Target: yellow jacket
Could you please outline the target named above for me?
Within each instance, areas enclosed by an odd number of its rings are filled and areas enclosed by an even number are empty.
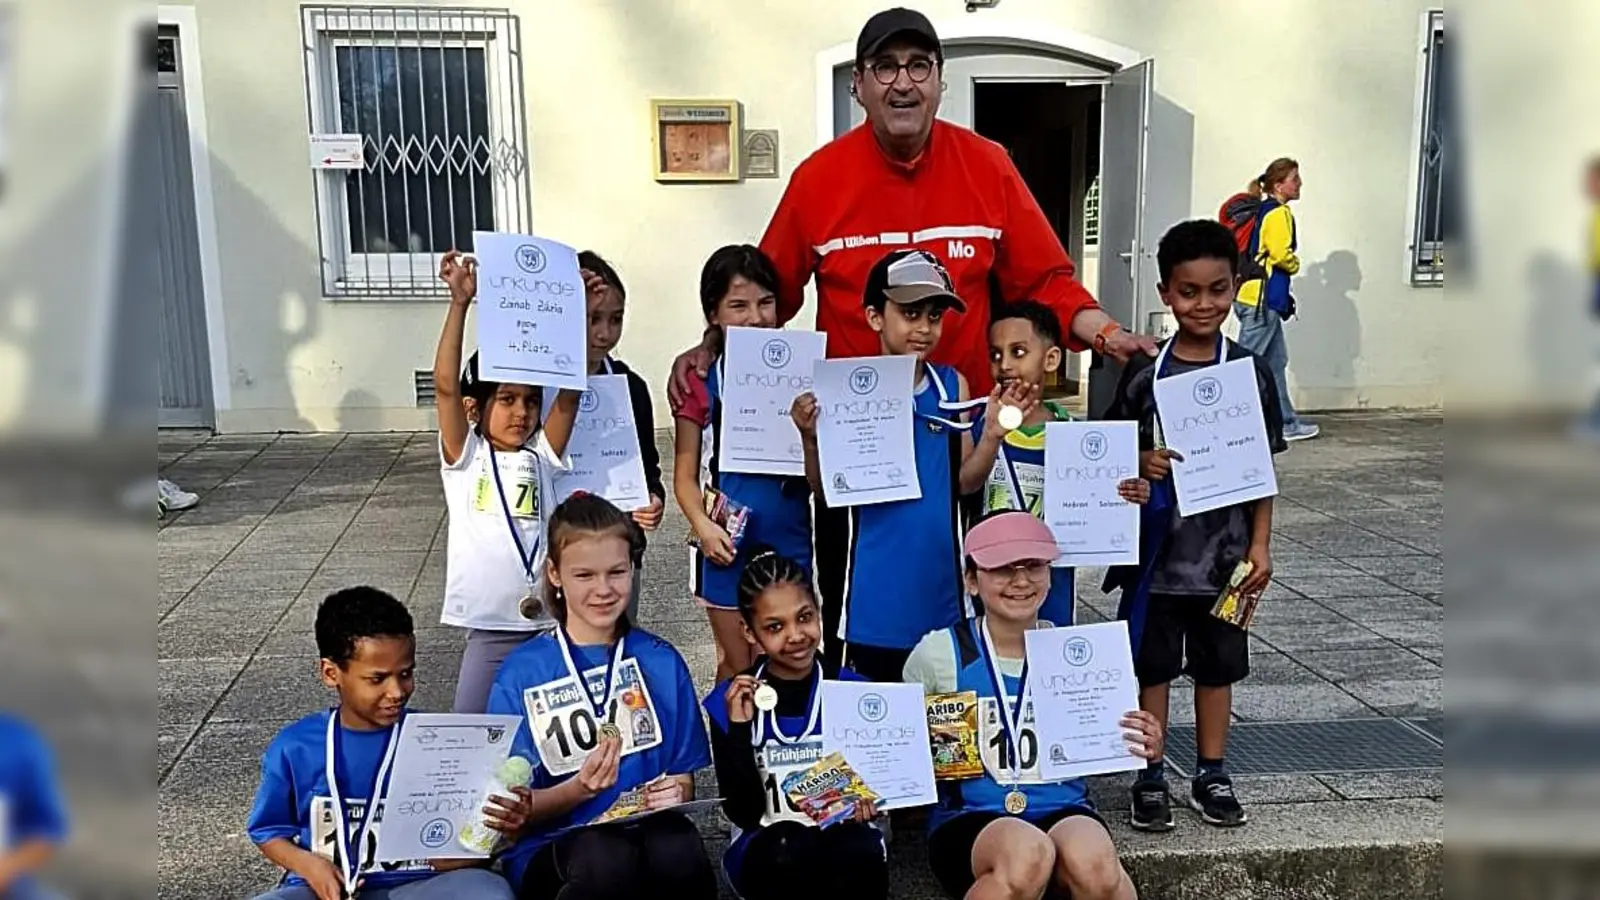
[[[1273,208],[1264,218],[1260,226],[1259,241],[1260,252],[1258,256],[1268,272],[1268,277],[1288,277],[1299,273],[1300,261],[1296,254],[1294,221],[1292,212],[1286,203]],[[1238,301],[1249,306],[1259,305],[1263,283],[1263,279],[1255,279],[1242,284],[1237,296]]]

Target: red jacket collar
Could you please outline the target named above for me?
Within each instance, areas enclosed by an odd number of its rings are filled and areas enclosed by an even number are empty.
[[[870,123],[864,122],[861,127],[866,132],[866,136],[876,154],[891,171],[906,177],[913,177],[922,168],[927,167],[938,134],[946,127],[946,123],[936,118],[933,124],[928,140],[923,149],[916,157],[909,161],[896,160],[887,154],[877,140],[876,136],[872,131]]]

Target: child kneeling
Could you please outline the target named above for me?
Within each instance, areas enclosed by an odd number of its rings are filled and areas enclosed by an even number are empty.
[[[674,807],[693,799],[693,772],[712,763],[697,696],[685,662],[667,641],[630,625],[625,613],[642,536],[631,517],[597,495],[576,494],[557,506],[548,523],[545,603],[558,628],[529,640],[508,655],[491,688],[488,712],[526,716],[516,732],[512,753],[538,760],[531,791],[520,791],[510,819],[527,822],[507,831],[514,842],[502,856],[508,879],[528,900],[660,897],[713,900],[717,881],[694,823]],[[637,803],[631,816],[611,818],[625,794]]]
[[[1036,758],[1019,760],[1018,745],[1036,747],[1031,709],[1024,688],[1026,675],[1025,634],[1030,629],[1053,626],[1037,616],[1050,588],[1050,567],[1058,548],[1047,526],[1028,512],[1006,510],[980,521],[966,534],[966,588],[982,601],[983,615],[926,635],[914,650],[905,667],[905,681],[922,683],[927,693],[975,692],[980,702],[978,743],[983,752],[984,774],[973,779],[941,783],[940,800],[930,817],[929,856],[936,877],[950,897],[1039,898],[1052,888],[1077,900],[1133,900],[1137,893],[1118,860],[1111,836],[1089,797],[1085,779],[1043,782]],[[1133,710],[1123,720],[1133,754],[1146,759],[1161,755],[1162,729],[1151,714]],[[992,733],[991,721],[1001,722],[999,736]]]

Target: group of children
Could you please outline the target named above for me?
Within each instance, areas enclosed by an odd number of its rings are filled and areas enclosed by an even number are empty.
[[[694,772],[714,763],[732,836],[721,861],[729,883],[747,900],[808,896],[884,897],[888,881],[881,819],[869,805],[852,821],[817,829],[776,786],[820,744],[822,679],[913,682],[930,694],[972,690],[980,698],[984,773],[942,785],[928,837],[934,874],[951,897],[1038,897],[1052,887],[1075,898],[1133,898],[1134,891],[1083,781],[1045,782],[1026,748],[1032,729],[1023,638],[1028,629],[1073,623],[1073,571],[1056,566],[1056,543],[1040,517],[1045,425],[1068,414],[1040,396],[1045,378],[1062,364],[1061,325],[1047,307],[1027,300],[995,309],[990,325],[992,392],[974,402],[960,373],[927,361],[948,310],[965,310],[939,260],[923,250],[898,250],[874,267],[862,302],[883,354],[916,356],[914,447],[921,499],[831,510],[821,502],[814,395],[799,395],[790,411],[805,446],[805,478],[719,472],[721,362],[675,407],[674,495],[694,534],[692,585],[708,613],[719,653],[716,688],[699,698],[682,657],[670,644],[633,624],[646,531],[660,523],[660,504],[628,514],[593,494],[556,495],[578,404],[576,392],[481,381],[474,358],[461,365],[465,313],[477,291],[472,261],[451,253],[440,268],[452,298],[436,360],[441,462],[450,522],[445,623],[469,629],[454,711],[522,715],[513,750],[536,762],[532,782],[484,810],[506,841],[492,868],[450,860],[372,864],[372,798],[381,796],[382,758],[410,698],[415,661],[411,619],[400,602],[368,587],[340,591],[324,601],[316,627],[324,681],[339,693],[339,705],[287,727],[268,750],[249,834],[290,876],[276,896],[335,900],[360,878],[364,894],[553,897],[715,896],[717,881],[694,824],[677,808],[694,797]],[[1137,361],[1124,372],[1111,415],[1139,421],[1141,476],[1120,485],[1122,497],[1143,507],[1141,565],[1111,572],[1133,638],[1142,705],[1122,721],[1131,752],[1150,761],[1131,792],[1132,825],[1158,831],[1174,824],[1162,756],[1169,682],[1183,672],[1195,679],[1199,753],[1189,799],[1208,823],[1233,826],[1244,821],[1223,761],[1232,684],[1249,670],[1245,633],[1206,614],[1237,561],[1255,564],[1244,591],[1259,594],[1270,576],[1270,500],[1185,518],[1176,516],[1153,391],[1154,378],[1249,355],[1220,336],[1238,280],[1234,237],[1215,221],[1178,224],[1160,243],[1161,291],[1180,327],[1161,363]],[[701,273],[701,307],[711,326],[775,327],[776,273],[755,246],[720,248]],[[662,498],[644,384],[609,356],[620,332],[624,293],[613,268],[586,252],[590,373],[628,373],[652,497]],[[825,634],[814,578],[831,565],[843,584],[840,634]],[[738,545],[705,508],[712,488],[750,510]],[[1257,369],[1273,449],[1283,446],[1271,378]],[[842,559],[816,556],[814,531],[844,529]],[[625,794],[651,814],[596,823]],[[1021,410],[1021,427],[1003,427],[1001,408]],[[843,661],[822,649],[842,639]]]

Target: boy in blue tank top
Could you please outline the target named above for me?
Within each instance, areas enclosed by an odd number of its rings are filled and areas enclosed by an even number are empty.
[[[500,875],[465,860],[374,862],[386,786],[396,736],[415,686],[415,644],[412,617],[397,598],[372,587],[352,587],[329,595],[319,607],[315,625],[322,682],[337,693],[338,705],[312,714],[283,728],[270,744],[261,762],[261,781],[247,823],[247,833],[265,857],[286,871],[280,886],[258,900],[332,900],[356,894],[374,900],[428,900],[470,896],[510,900],[514,892]]]
[[[879,334],[881,354],[916,356],[914,451],[921,496],[917,499],[848,507],[840,517],[846,529],[842,618],[839,637],[845,641],[845,663],[872,681],[897,681],[911,649],[922,635],[960,620],[964,614],[960,567],[959,468],[972,445],[960,412],[972,406],[966,381],[953,367],[929,363],[926,358],[938,343],[947,311],[966,312],[942,264],[927,250],[892,251],[870,271],[863,298],[867,322]],[[803,439],[808,479],[814,492],[822,490],[816,432],[818,408],[815,396],[808,392],[797,398],[791,412]]]
[[[1111,836],[1089,797],[1085,779],[1045,782],[1040,775],[1032,709],[1026,693],[1026,631],[1054,625],[1038,616],[1048,590],[1056,543],[1045,523],[1023,511],[1000,512],[975,525],[966,536],[965,582],[981,601],[986,614],[925,635],[904,665],[904,680],[922,684],[927,694],[970,692],[978,697],[979,747],[984,773],[974,778],[940,783],[940,800],[930,816],[928,845],[931,867],[949,897],[1002,896],[1042,897],[1048,890],[1080,900],[1135,900],[1135,889],[1117,859]],[[1160,756],[1164,731],[1152,714],[1132,710],[1122,720],[1132,754],[1148,759]]]
[[[813,897],[885,898],[889,888],[884,835],[871,823],[876,814],[870,801],[857,811],[857,819],[822,828],[795,807],[779,786],[790,773],[804,770],[824,756],[820,686],[823,679],[860,681],[861,675],[821,658],[822,618],[807,572],[797,563],[769,549],[756,552],[743,570],[739,587],[740,610],[750,639],[763,653],[749,670],[717,684],[703,701],[711,726],[711,742],[724,813],[733,828],[722,862],[729,883],[743,900],[790,900]]]
[[[1001,510],[1023,510],[1043,519],[1046,424],[1073,420],[1061,404],[1040,398],[1046,377],[1060,368],[1063,358],[1060,321],[1052,309],[1037,301],[1026,299],[995,308],[989,329],[990,365],[995,388],[973,425],[974,449],[961,466],[961,489],[964,496],[979,495],[980,509],[986,514]],[[1040,617],[1057,624],[1070,625],[1075,621],[1075,567],[1059,564],[1051,568],[1051,586]],[[1128,502],[1142,504],[1149,498],[1150,484],[1139,477],[1119,483],[1119,493]],[[1020,414],[1020,424],[1007,429],[1001,409],[1012,405]]]

